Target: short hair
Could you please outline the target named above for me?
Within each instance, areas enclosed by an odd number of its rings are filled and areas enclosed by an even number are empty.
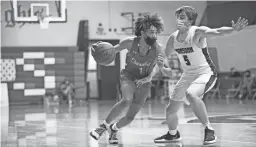
[[[158,33],[162,33],[160,32],[164,31],[164,23],[163,18],[156,13],[154,14],[147,13],[143,13],[142,16],[143,17],[138,18],[135,23],[135,35],[137,36],[141,36],[141,31],[144,31],[148,29],[152,26],[156,27]]]
[[[191,25],[195,25],[197,18],[198,15],[194,8],[190,6],[183,6],[179,8],[175,11],[175,15],[177,15],[183,12],[185,12],[187,16],[190,21],[192,20],[192,21]]]

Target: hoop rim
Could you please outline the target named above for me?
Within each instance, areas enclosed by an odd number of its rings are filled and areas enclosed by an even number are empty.
[[[43,20],[43,22],[46,18],[46,20],[50,21],[50,19],[49,18],[53,15],[48,15],[38,14],[37,17],[39,21],[41,21]],[[48,18],[49,19],[47,19],[47,18]]]

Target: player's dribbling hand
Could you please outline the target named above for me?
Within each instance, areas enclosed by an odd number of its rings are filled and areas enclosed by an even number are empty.
[[[95,54],[95,49],[92,45],[91,50],[91,55],[94,56]]]
[[[244,18],[239,17],[236,23],[232,20],[232,23],[231,21],[233,29],[237,31],[240,31],[241,30],[248,25],[248,20]]]
[[[157,58],[157,64],[160,69],[164,67],[164,56],[161,54],[159,54]]]
[[[98,46],[101,42],[102,44],[102,41],[99,41],[97,42],[93,44],[92,43],[92,48],[95,50]]]
[[[150,77],[146,77],[138,80],[135,80],[135,83],[138,88],[140,88],[143,84],[148,83],[152,80]]]
[[[97,48],[99,43],[103,42],[101,41],[99,41],[97,42],[93,44],[92,43],[91,51],[91,55],[94,56],[95,55],[95,51]]]

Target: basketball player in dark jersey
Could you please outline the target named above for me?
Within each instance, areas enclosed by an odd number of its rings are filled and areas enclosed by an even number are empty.
[[[107,117],[100,126],[91,132],[89,133],[94,139],[98,140],[104,132],[108,129],[110,134],[109,141],[110,144],[117,144],[118,140],[116,136],[118,130],[123,127],[131,123],[138,112],[143,105],[147,97],[150,90],[149,83],[154,75],[159,71],[163,72],[167,76],[171,74],[171,70],[165,57],[165,53],[163,48],[157,41],[157,35],[163,31],[164,26],[162,18],[156,14],[152,14],[146,13],[140,18],[136,20],[135,27],[135,33],[136,37],[130,37],[125,39],[115,46],[116,52],[119,52],[125,49],[129,51],[126,57],[126,64],[125,68],[121,72],[120,82],[121,86],[122,100],[115,104]],[[127,106],[128,110],[125,116],[121,118],[118,122],[115,123],[111,122],[116,119]],[[163,59],[165,62],[166,67],[163,67]]]

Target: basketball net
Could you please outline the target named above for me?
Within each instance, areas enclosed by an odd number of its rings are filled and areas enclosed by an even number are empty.
[[[39,13],[38,18],[40,24],[40,28],[43,29],[48,29],[50,18],[50,16],[46,16],[45,14],[45,16],[41,14],[40,15]]]

